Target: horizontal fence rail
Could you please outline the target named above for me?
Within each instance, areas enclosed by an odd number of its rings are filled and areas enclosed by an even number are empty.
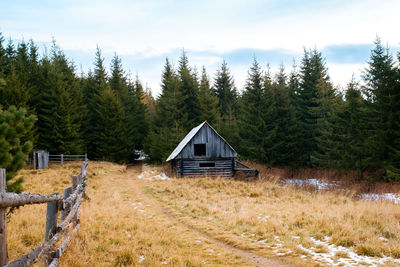
[[[66,163],[83,162],[87,160],[87,154],[79,155],[68,155],[64,154],[56,155],[49,154],[49,162],[58,162],[62,165]]]
[[[60,262],[59,258],[63,255],[74,234],[80,228],[79,209],[83,200],[83,195],[85,191],[87,183],[87,178],[86,173],[88,166],[88,161],[86,157],[82,165],[80,174],[76,175],[72,175],[72,186],[64,190],[64,195],[62,196],[58,193],[46,195],[23,193],[18,194],[14,193],[6,193],[6,188],[5,169],[0,169],[0,266],[14,267],[29,266],[41,259],[44,265],[56,267]],[[47,203],[45,236],[43,244],[12,262],[8,263],[8,258],[6,234],[6,209],[9,207],[15,207],[34,204],[40,204]],[[61,211],[59,224],[57,224],[59,211]],[[61,242],[58,247],[54,247],[60,240]]]

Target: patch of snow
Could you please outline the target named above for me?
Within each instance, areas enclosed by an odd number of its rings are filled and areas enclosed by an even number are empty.
[[[135,160],[140,160],[138,161],[144,160],[149,158],[150,157],[141,150],[135,150],[135,154],[140,156]]]
[[[170,177],[169,177],[163,172],[159,174],[152,177],[160,180],[170,180]]]
[[[266,219],[268,219],[272,216],[267,215],[265,216],[259,216],[256,218],[260,221],[264,221],[264,222],[268,220]]]
[[[142,172],[142,173],[138,175],[138,179],[141,179],[145,176],[149,174],[149,172],[146,171]]]
[[[292,236],[293,239],[300,239],[300,236]]]
[[[327,264],[331,266],[358,266],[362,265],[375,266],[384,265],[389,262],[400,264],[400,260],[390,257],[374,258],[376,257],[362,256],[357,254],[350,249],[341,246],[337,246],[333,244],[329,244],[330,238],[326,236],[323,241],[310,237],[311,241],[317,246],[321,246],[325,248],[328,252],[316,252],[317,248],[313,247],[309,248],[306,248],[300,244],[297,247],[306,252],[310,255],[313,260]],[[336,255],[338,252],[347,254],[348,257],[342,258],[337,259]]]
[[[360,195],[360,198],[365,200],[376,201],[390,201],[394,203],[395,204],[400,204],[400,195],[392,193],[385,193],[381,194],[373,193],[365,193]]]
[[[324,181],[319,179],[313,178],[309,178],[311,179],[288,179],[282,180],[282,184],[289,185],[301,187],[313,187],[317,189],[318,190],[327,190],[338,187],[340,182],[336,181]]]
[[[145,259],[146,258],[142,255],[140,255],[138,262],[140,263],[144,261]]]
[[[312,187],[318,190],[318,191],[323,190],[328,190],[338,188],[340,184],[340,181],[324,181],[319,179],[313,178],[308,179],[286,179],[281,181],[282,184],[287,185],[301,187]],[[376,194],[378,193],[366,193],[358,195],[362,199],[372,201],[390,201],[396,204],[400,204],[400,194],[390,193]]]
[[[379,237],[379,241],[380,240],[384,242],[387,242],[389,240],[387,238],[383,237]]]
[[[137,178],[139,179],[143,179],[150,180],[150,181],[154,179],[163,180],[170,180],[170,176],[169,178],[164,172],[160,172],[152,170],[153,171],[145,171],[138,175]]]

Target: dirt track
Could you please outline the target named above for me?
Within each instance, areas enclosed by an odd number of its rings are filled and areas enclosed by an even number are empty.
[[[214,238],[211,236],[185,223],[162,207],[160,203],[144,194],[141,189],[137,182],[138,181],[137,177],[142,171],[142,165],[132,165],[127,168],[128,180],[129,183],[136,194],[136,196],[146,203],[152,206],[172,220],[178,223],[184,227],[205,238],[211,242],[223,247],[239,255],[247,260],[255,266],[262,266],[291,267],[295,265],[287,264],[277,260],[264,257],[245,250],[240,249]]]

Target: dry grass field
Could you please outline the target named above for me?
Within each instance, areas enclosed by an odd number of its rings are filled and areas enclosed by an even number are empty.
[[[208,265],[215,266],[229,265],[238,266],[252,266],[241,257],[224,248],[210,242],[203,237],[184,227],[156,209],[145,203],[132,190],[125,166],[103,162],[90,162],[88,173],[88,188],[86,193],[88,197],[81,208],[81,227],[61,259],[61,266],[204,266]],[[8,221],[8,240],[10,261],[26,253],[43,242],[45,219],[45,205],[33,205],[18,209],[11,215]],[[50,169],[37,171],[33,170],[23,170],[18,174],[25,178],[24,191],[47,194],[55,192],[60,192],[70,185],[71,174],[79,173],[79,166],[73,167],[62,167],[53,165]]]
[[[199,178],[185,178],[181,179],[161,180],[155,179],[149,180],[143,179],[143,185],[147,194],[153,196],[183,221],[219,239],[241,248],[250,250],[269,257],[280,257],[288,261],[302,265],[331,265],[354,266],[365,265],[400,266],[400,206],[389,202],[374,202],[355,199],[340,192],[313,192],[309,190],[280,185],[267,179],[249,182],[221,179]]]
[[[252,266],[245,258],[229,249],[230,245],[255,254],[302,266],[400,266],[400,206],[387,202],[375,202],[358,200],[339,192],[317,192],[280,185],[267,179],[249,182],[224,179],[196,178],[170,179],[162,172],[169,172],[161,167],[144,165],[142,173],[139,169],[127,171],[125,166],[103,162],[89,162],[87,198],[81,209],[81,227],[61,260],[63,266]],[[12,260],[36,247],[43,241],[45,218],[45,204],[19,208],[8,219],[9,255]],[[23,170],[18,174],[25,178],[24,191],[35,193],[47,193],[60,192],[70,184],[70,175],[80,171],[78,166],[54,166],[46,170]],[[209,239],[207,235],[228,245],[224,246]]]

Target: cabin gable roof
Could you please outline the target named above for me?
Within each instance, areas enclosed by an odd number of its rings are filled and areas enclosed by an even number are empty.
[[[231,150],[230,153],[233,157],[237,157],[237,153],[229,144],[225,139],[216,132],[214,128],[213,128],[206,121],[191,130],[183,139],[169,156],[166,161],[168,162],[169,161],[174,159],[179,155],[182,153],[182,152],[187,146],[195,137],[200,131],[203,127],[209,127],[212,132],[222,141],[221,143],[225,146],[226,146],[228,150]]]

